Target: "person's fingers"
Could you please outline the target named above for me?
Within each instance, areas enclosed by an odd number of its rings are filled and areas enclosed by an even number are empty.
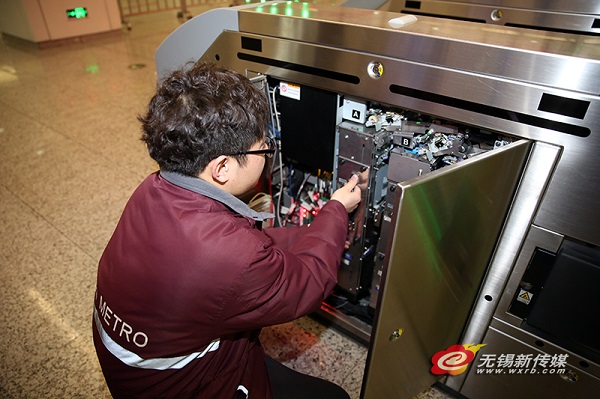
[[[358,185],[359,181],[359,177],[357,174],[353,174],[345,186],[350,192],[354,192],[355,189]]]

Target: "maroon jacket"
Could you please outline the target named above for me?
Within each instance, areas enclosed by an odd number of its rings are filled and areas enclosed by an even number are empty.
[[[265,215],[253,211],[233,196],[201,180],[162,171],[149,176],[132,195],[99,263],[93,322],[94,343],[107,384],[115,398],[182,398],[232,399],[238,390],[251,399],[267,399],[271,397],[263,350],[257,340],[261,327],[287,322],[316,310],[335,285],[339,263],[345,242],[348,217],[343,205],[336,201],[327,202],[309,228],[285,228],[261,230],[256,225]]]

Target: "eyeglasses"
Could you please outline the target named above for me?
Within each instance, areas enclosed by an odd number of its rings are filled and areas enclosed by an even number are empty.
[[[230,155],[237,155],[258,154],[263,154],[267,157],[272,159],[276,150],[276,143],[274,139],[272,137],[268,136],[265,141],[266,146],[268,147],[266,149],[256,150],[252,150],[241,152],[236,153]]]

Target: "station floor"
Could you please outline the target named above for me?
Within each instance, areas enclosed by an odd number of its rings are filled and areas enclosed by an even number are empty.
[[[157,169],[139,139],[140,131],[136,116],[142,112],[155,87],[154,52],[163,39],[180,24],[174,10],[128,18],[131,29],[107,36],[70,41],[59,46],[42,49],[6,38],[0,40],[0,204],[0,399],[56,398],[110,398],[97,361],[91,337],[91,317],[97,262],[131,193],[146,176]],[[367,348],[308,316],[297,321],[264,329],[262,339],[268,353],[294,369],[328,379],[344,387],[354,399],[359,399]],[[418,398],[450,398],[436,389],[427,389]],[[228,6],[223,0],[215,0],[211,5],[189,9],[195,15],[215,6]]]

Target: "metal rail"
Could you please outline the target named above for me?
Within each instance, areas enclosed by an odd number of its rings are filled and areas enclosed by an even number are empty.
[[[123,19],[127,17],[169,10],[178,10],[183,15],[188,15],[190,6],[217,5],[220,3],[226,3],[225,1],[213,0],[118,0],[121,16]]]

